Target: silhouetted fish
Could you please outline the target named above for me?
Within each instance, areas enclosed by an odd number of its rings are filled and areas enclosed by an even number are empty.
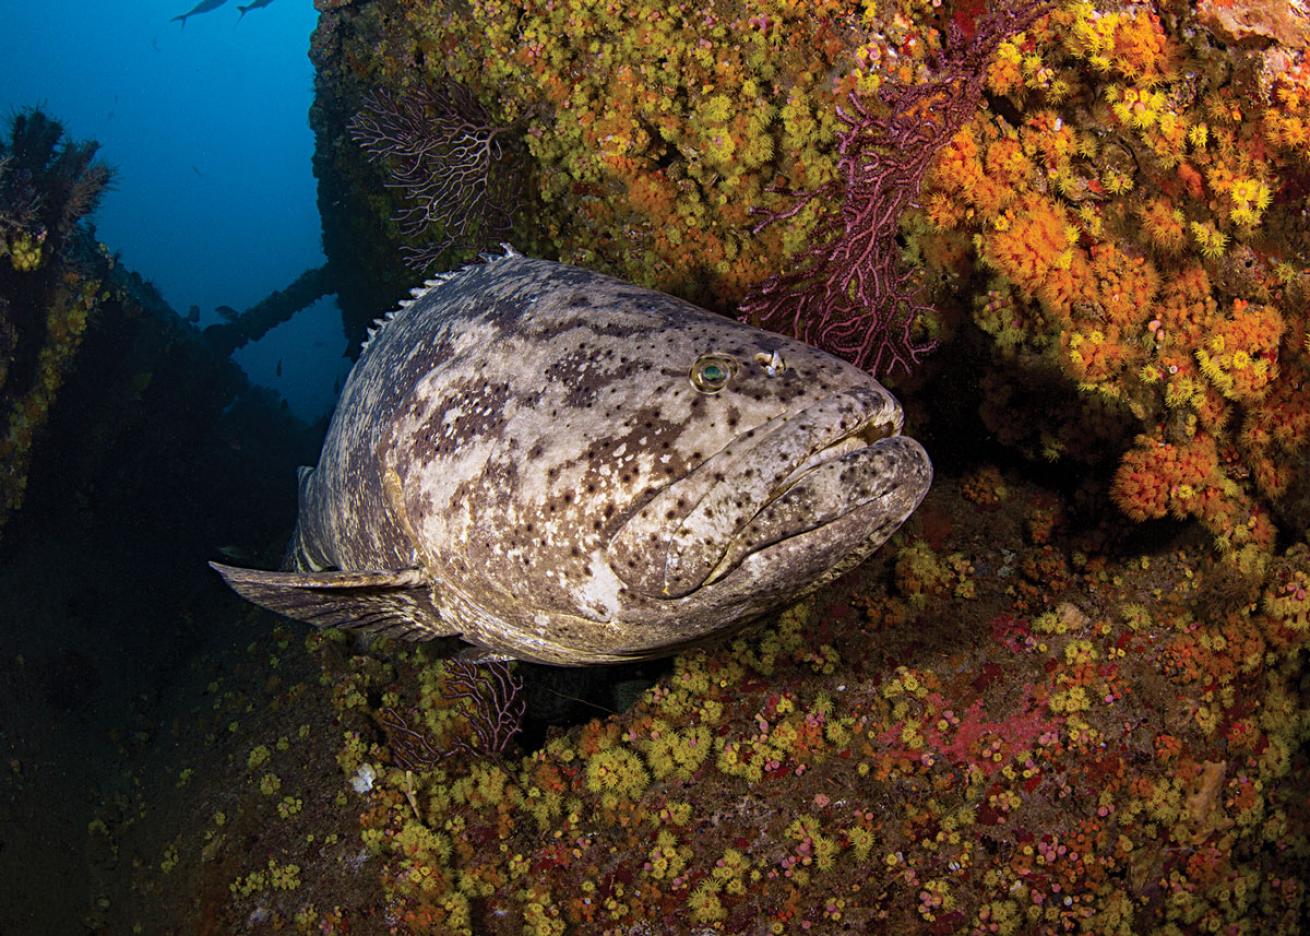
[[[186,317],[186,321],[193,324],[199,322],[201,313],[200,306],[195,304],[194,304],[189,307],[188,312]]]
[[[283,363],[282,359],[278,359],[276,366],[276,376],[280,378],[283,373]]]
[[[240,12],[239,21],[249,11],[266,7],[270,5],[275,0],[253,0],[253,2],[244,6],[237,6]]]
[[[188,17],[213,11],[225,5],[228,0],[203,0],[193,8],[187,12],[178,16],[173,17],[171,21],[180,21],[183,29]]]
[[[220,305],[216,307],[215,312],[226,321],[231,322],[239,318],[241,313],[233,307],[226,305]]]
[[[301,468],[298,520],[284,573],[213,565],[238,593],[257,604],[318,626],[339,626],[417,640],[457,634],[478,648],[472,656],[574,665],[658,657],[723,634],[851,569],[884,542],[913,511],[929,487],[933,469],[922,446],[901,434],[901,407],[870,374],[818,350],[605,275],[513,253],[429,282],[374,332],[348,378],[315,469]]]
[[[256,557],[249,550],[237,545],[225,545],[217,547],[216,551],[226,558],[234,561],[243,562],[249,562],[256,561]]]

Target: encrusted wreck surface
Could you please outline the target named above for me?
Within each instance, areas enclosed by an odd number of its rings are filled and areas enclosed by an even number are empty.
[[[1304,933],[1310,875],[1306,671],[1310,616],[1305,447],[1310,421],[1305,194],[1310,188],[1310,76],[1296,4],[1068,1],[996,49],[979,111],[936,158],[898,232],[940,347],[902,387],[910,427],[938,465],[939,482],[901,534],[858,571],[734,642],[681,655],[667,669],[613,669],[603,679],[519,666],[523,689],[476,690],[434,650],[315,636],[308,660],[285,630],[199,666],[177,730],[177,763],[132,748],[133,807],[107,811],[91,832],[112,904],[96,912],[104,930],[203,931],[570,933],[645,932]],[[455,80],[501,124],[521,128],[534,211],[513,238],[520,250],[596,268],[726,310],[805,248],[815,215],[754,234],[752,208],[774,209],[833,178],[839,102],[895,79],[925,81],[952,23],[967,37],[980,11],[975,3],[790,4],[319,2],[317,156],[328,256],[353,274],[345,298],[356,334],[408,287],[398,190],[348,135],[366,93]],[[521,733],[488,719],[513,720],[517,698],[528,701]]]

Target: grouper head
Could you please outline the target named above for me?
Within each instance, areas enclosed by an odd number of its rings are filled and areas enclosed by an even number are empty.
[[[693,415],[704,409],[703,449],[718,445],[716,410],[738,424],[738,434],[702,459],[686,462],[689,469],[632,512],[608,543],[606,556],[617,577],[638,594],[661,599],[680,599],[700,591],[709,602],[714,592],[769,585],[758,579],[767,574],[778,588],[802,590],[828,571],[834,554],[853,555],[874,550],[917,505],[931,480],[931,467],[919,443],[901,435],[901,407],[885,389],[862,374],[845,386],[829,377],[815,393],[805,383],[817,381],[805,371],[815,355],[775,346],[741,359],[740,353],[713,352],[696,356],[688,371],[688,383],[711,400],[691,399]],[[725,582],[745,563],[748,571]]]
[[[604,560],[619,586],[617,604],[633,619],[650,618],[662,607],[669,623],[657,639],[696,640],[820,586],[867,557],[891,535],[920,503],[932,480],[931,462],[918,442],[901,435],[903,412],[891,394],[869,375],[806,346],[744,326],[715,321],[712,332],[692,326],[678,333],[663,332],[662,386],[642,401],[645,413],[616,466],[621,481],[627,473],[630,499],[604,545]],[[579,593],[583,600],[596,594],[585,586]]]

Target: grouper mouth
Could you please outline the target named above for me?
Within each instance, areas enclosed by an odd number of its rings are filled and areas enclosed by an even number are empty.
[[[746,557],[773,544],[827,525],[910,486],[888,509],[908,516],[927,488],[932,469],[919,443],[900,435],[903,418],[899,403],[882,387],[860,387],[830,396],[797,412],[784,414],[739,436],[683,478],[666,487],[627,520],[608,545],[608,558],[615,573],[632,590],[652,597],[681,598],[724,577]],[[863,538],[847,530],[853,550]],[[888,519],[874,509],[870,524]]]

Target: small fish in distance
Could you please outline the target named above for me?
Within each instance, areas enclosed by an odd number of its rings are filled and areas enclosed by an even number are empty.
[[[239,23],[249,11],[264,8],[270,5],[275,0],[253,0],[250,4],[237,6],[240,13],[238,20]]]
[[[182,29],[185,27],[187,19],[192,16],[211,12],[225,5],[228,0],[203,0],[190,10],[183,14],[174,17],[169,21],[180,21]]]

